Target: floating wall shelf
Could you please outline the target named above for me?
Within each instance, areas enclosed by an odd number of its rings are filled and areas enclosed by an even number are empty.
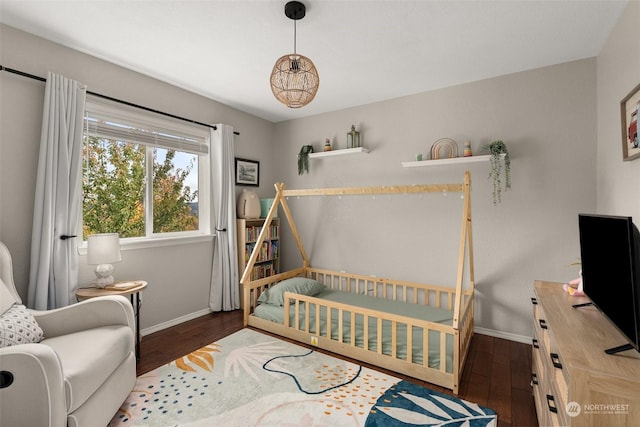
[[[341,149],[312,153],[308,154],[310,159],[336,156],[347,155],[361,154],[365,154],[369,153],[369,150],[363,147],[356,147],[358,148]]]
[[[460,164],[465,163],[482,162],[486,162],[490,161],[491,155],[481,155],[479,156],[460,157],[431,160],[414,161],[406,162],[402,162],[402,166],[406,168],[419,167],[426,167],[444,165]],[[503,153],[501,156],[502,157],[506,156]]]

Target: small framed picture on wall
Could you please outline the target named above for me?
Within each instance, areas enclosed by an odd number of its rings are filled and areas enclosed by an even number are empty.
[[[235,158],[236,185],[255,186],[259,186],[259,161],[249,160],[250,159]]]
[[[622,140],[623,144],[623,160],[626,161],[640,158],[640,143],[638,135],[638,118],[640,114],[640,83],[621,101]]]

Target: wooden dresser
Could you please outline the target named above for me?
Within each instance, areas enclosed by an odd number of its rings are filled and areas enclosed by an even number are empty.
[[[533,304],[534,326],[532,369],[533,394],[540,426],[592,426],[605,427],[640,426],[640,353],[631,350],[608,356],[603,350],[627,343],[626,339],[594,305],[575,309],[571,305],[589,302],[587,297],[571,297],[563,291],[561,283],[535,281]]]

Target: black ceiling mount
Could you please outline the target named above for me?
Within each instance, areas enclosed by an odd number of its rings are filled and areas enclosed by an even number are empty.
[[[285,6],[285,15],[289,18],[293,20],[299,20],[305,17],[306,9],[305,5],[298,1],[289,1]]]

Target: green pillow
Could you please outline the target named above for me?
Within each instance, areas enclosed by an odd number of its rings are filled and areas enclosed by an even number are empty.
[[[300,277],[294,277],[289,279],[286,279],[274,285],[269,288],[258,297],[258,302],[278,306],[284,306],[284,294],[286,291],[309,296],[314,296],[326,289],[324,285],[312,279]]]

